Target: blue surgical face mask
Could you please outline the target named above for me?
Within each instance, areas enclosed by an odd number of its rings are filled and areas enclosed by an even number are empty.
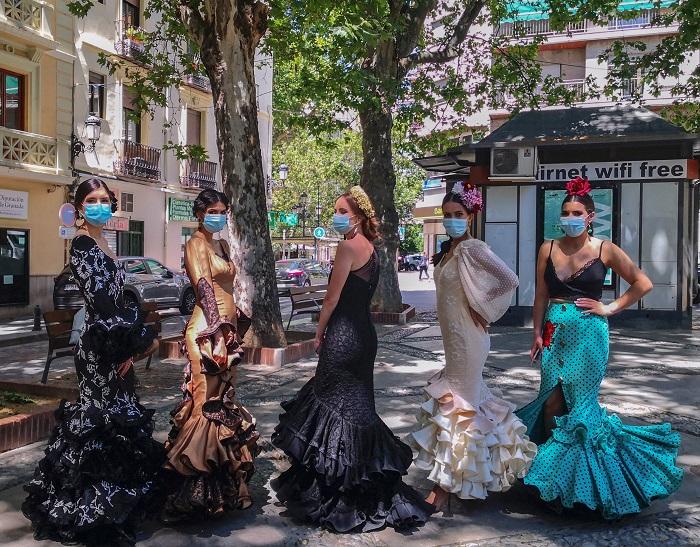
[[[216,233],[222,230],[226,225],[227,220],[225,214],[214,214],[206,213],[202,223],[205,229],[211,233]]]
[[[112,216],[112,207],[111,203],[93,203],[85,205],[83,214],[87,222],[95,226],[103,227]]]
[[[354,226],[350,221],[350,215],[344,214],[339,214],[337,213],[333,215],[332,225],[334,229],[341,234],[344,235],[350,232]]]
[[[581,235],[586,229],[586,217],[560,217],[560,225],[562,230],[565,234],[570,237],[577,237]]]
[[[467,231],[468,223],[467,219],[463,218],[443,218],[443,225],[447,234],[452,238],[458,238],[464,235]]]

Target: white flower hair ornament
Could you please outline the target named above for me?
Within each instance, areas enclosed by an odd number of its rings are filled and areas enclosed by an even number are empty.
[[[375,216],[375,212],[370,200],[368,196],[362,187],[358,185],[354,185],[350,190],[350,194],[356,203],[359,209],[363,212],[366,217],[371,219]]]
[[[475,186],[469,183],[461,181],[459,181],[454,184],[451,193],[455,194],[459,197],[461,202],[470,213],[475,213],[481,210],[483,205],[483,201],[481,193]]]

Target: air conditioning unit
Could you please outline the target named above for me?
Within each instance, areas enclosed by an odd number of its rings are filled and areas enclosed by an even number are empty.
[[[490,176],[495,178],[500,177],[535,177],[535,161],[536,151],[534,147],[495,147],[491,149],[491,165]]]

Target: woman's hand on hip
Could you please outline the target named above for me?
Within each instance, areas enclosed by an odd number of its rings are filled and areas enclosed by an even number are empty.
[[[224,336],[221,332],[217,332],[214,336],[214,342],[213,347],[212,356],[215,362],[220,366],[225,365],[227,357],[226,341]]]
[[[531,364],[535,361],[541,353],[543,349],[543,340],[542,336],[535,336],[530,352]]]
[[[612,315],[612,310],[610,305],[604,304],[600,301],[588,298],[580,298],[575,301],[576,306],[585,310],[582,314],[589,315],[596,315],[606,317]]]
[[[470,307],[469,310],[471,316],[473,320],[476,325],[481,327],[484,331],[488,331],[489,325],[488,321],[481,316],[480,314]]]

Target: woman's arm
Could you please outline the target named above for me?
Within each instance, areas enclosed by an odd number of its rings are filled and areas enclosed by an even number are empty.
[[[330,281],[323,303],[320,314],[316,333],[315,344],[316,350],[318,351],[323,339],[328,322],[339,301],[340,295],[351,270],[353,253],[347,241],[341,241],[338,245]]]
[[[536,288],[533,309],[533,332],[534,338],[530,354],[531,360],[534,360],[537,353],[541,351],[543,346],[542,331],[545,310],[549,297],[549,290],[545,278],[545,272],[548,259],[549,246],[553,244],[547,241],[540,246],[537,260],[536,279]]]
[[[623,250],[611,242],[605,242],[605,253],[608,259],[605,264],[612,268],[614,272],[626,281],[631,286],[619,298],[608,304],[592,299],[583,298],[576,300],[576,305],[587,310],[586,313],[604,316],[611,316],[638,302],[641,298],[652,290],[653,285],[648,277],[628,256]]]

